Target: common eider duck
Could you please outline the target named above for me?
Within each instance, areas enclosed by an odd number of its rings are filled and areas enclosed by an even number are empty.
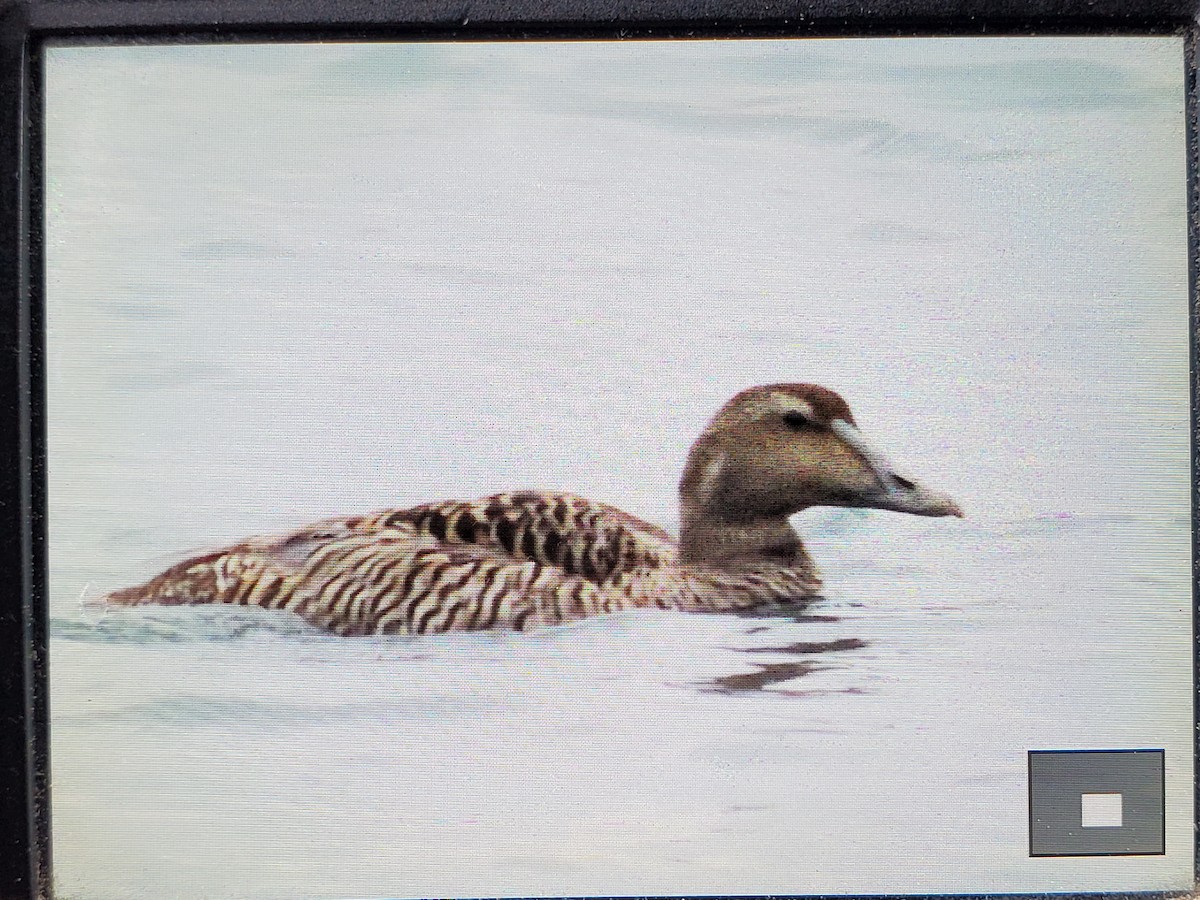
[[[553,625],[602,613],[640,607],[715,612],[742,610],[766,604],[804,604],[818,593],[821,578],[787,517],[812,506],[869,507],[926,516],[962,516],[957,503],[898,474],[861,434],[845,401],[833,391],[807,383],[753,387],[736,395],[719,410],[690,449],[679,488],[681,529],[678,543],[662,529],[611,506],[564,493],[533,491],[503,493],[471,501],[448,501],[329,520],[274,538],[256,538],[179,563],[142,585],[113,592],[106,599],[116,605],[224,603],[290,610],[317,627],[342,635],[421,633]]]

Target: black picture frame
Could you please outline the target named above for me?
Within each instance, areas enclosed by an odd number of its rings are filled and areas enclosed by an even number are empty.
[[[1193,565],[1196,559],[1199,460],[1196,453],[1198,377],[1196,336],[1200,318],[1196,279],[1198,209],[1196,40],[1200,30],[1200,0],[393,0],[293,0],[284,4],[261,0],[0,0],[0,435],[0,619],[0,900],[50,897],[48,725],[44,375],[40,337],[43,323],[40,144],[41,140],[39,51],[46,39],[70,37],[100,41],[248,41],[325,39],[372,40],[407,38],[467,40],[545,38],[623,39],[684,37],[907,35],[1180,34],[1185,41],[1192,420]],[[1193,574],[1193,648],[1197,647],[1195,598],[1199,582]]]

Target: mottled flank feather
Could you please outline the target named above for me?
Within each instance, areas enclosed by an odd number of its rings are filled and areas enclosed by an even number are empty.
[[[815,591],[816,580],[791,578],[772,585],[767,575],[746,573],[736,579],[723,579],[720,572],[702,573],[694,586],[676,570],[674,541],[662,530],[610,506],[564,494],[523,492],[493,495],[473,502],[451,501],[323,522],[278,538],[252,540],[180,563],[143,585],[109,594],[108,601],[117,605],[221,603],[291,610],[315,626],[342,635],[421,633],[551,625],[627,608],[727,609],[755,605],[763,588],[776,599],[799,598]],[[717,590],[722,596],[706,603],[699,594]]]

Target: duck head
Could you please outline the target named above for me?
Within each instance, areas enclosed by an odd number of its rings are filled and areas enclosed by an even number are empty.
[[[786,521],[787,516],[813,506],[833,506],[875,508],[925,516],[963,516],[962,510],[952,499],[900,474],[858,429],[847,403],[836,393],[813,384],[784,384],[755,387],[738,394],[721,408],[691,448],[680,486],[681,504],[681,554],[685,561],[741,555],[784,555],[793,541],[798,548],[798,540]]]

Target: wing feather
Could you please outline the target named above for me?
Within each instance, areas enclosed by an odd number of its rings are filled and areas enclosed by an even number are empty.
[[[407,509],[390,511],[373,518],[371,525],[408,525],[448,545],[476,545],[518,560],[532,560],[604,586],[634,572],[658,568],[673,563],[676,553],[675,543],[664,530],[611,506],[562,493],[517,492],[498,494],[473,501],[451,501],[425,504]]]

